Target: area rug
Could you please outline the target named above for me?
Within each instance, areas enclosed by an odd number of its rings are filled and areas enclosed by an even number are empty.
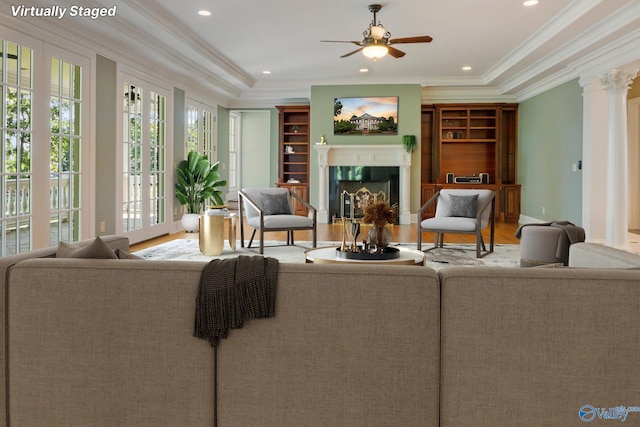
[[[498,244],[494,245],[494,252],[487,254],[480,258],[476,258],[476,244],[454,244],[445,245],[441,248],[429,249],[424,246],[426,257],[425,265],[438,270],[441,268],[449,266],[461,266],[465,267],[482,266],[515,267],[520,267],[519,245],[515,244]]]
[[[519,245],[495,245],[494,252],[481,258],[475,258],[475,244],[451,244],[444,247],[425,251],[426,257],[426,265],[436,270],[450,266],[462,266],[467,267],[480,266],[519,267]],[[247,248],[241,248],[238,241],[235,253],[226,243],[220,256],[204,256],[199,249],[199,243],[197,239],[178,239],[135,252],[135,254],[149,260],[190,261],[209,261],[215,258],[228,258],[240,255],[259,255],[257,247]],[[265,241],[264,256],[277,258],[280,262],[293,263],[305,263],[304,252],[312,247],[311,242],[301,241],[292,246],[288,246],[279,241]],[[338,242],[318,242],[317,246],[338,246]],[[396,246],[415,249],[415,244],[396,244]]]

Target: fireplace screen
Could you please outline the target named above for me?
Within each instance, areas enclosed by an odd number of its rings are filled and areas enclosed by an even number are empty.
[[[361,219],[364,215],[363,209],[367,204],[382,201],[389,202],[387,195],[389,190],[389,182],[382,182],[368,183],[378,187],[372,190],[366,187],[362,187],[354,191],[348,188],[355,183],[351,181],[340,181],[340,216],[352,221]]]

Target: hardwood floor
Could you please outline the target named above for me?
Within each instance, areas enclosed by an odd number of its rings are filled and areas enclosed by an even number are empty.
[[[514,236],[519,225],[514,223],[496,223],[495,230],[495,242],[501,244],[518,244],[519,240]],[[132,251],[140,250],[176,239],[193,239],[198,238],[197,233],[180,232],[173,234],[165,235],[143,242],[138,243],[131,246]],[[417,224],[409,225],[395,225],[391,226],[393,242],[412,243],[417,243]],[[342,227],[338,224],[317,224],[317,241],[342,241]],[[445,234],[445,243],[475,243],[475,235]],[[265,240],[286,240],[286,232],[271,232],[265,234]],[[294,233],[296,241],[310,241],[312,237],[311,231],[299,231]],[[434,240],[434,233],[423,233],[422,237],[423,247],[428,247]],[[245,240],[248,242],[252,229],[245,224]],[[489,242],[489,230],[484,230],[483,235],[485,242]],[[240,240],[240,228],[238,225],[236,236]],[[362,236],[358,240],[362,240]]]

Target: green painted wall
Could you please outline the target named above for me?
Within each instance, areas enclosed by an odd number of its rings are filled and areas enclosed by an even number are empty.
[[[558,220],[567,220],[581,225],[582,183],[582,170],[572,172],[572,165],[578,163],[582,156],[582,110],[583,106],[582,89],[577,80],[573,80],[521,103],[519,109],[518,181],[522,185],[521,200],[521,214],[527,216],[545,221]]]
[[[419,85],[338,85],[334,86],[311,86],[311,145],[320,141],[321,135],[325,135],[328,144],[341,145],[357,145],[378,144],[383,145],[402,144],[402,135],[408,134],[413,135],[420,141],[421,135],[421,89]],[[333,136],[333,106],[335,98],[344,97],[364,97],[367,96],[399,96],[398,117],[398,136]],[[411,211],[416,212],[420,206],[420,159],[419,148],[412,153],[411,182]],[[318,206],[318,164],[317,153],[312,147],[310,157],[310,201],[312,205]]]

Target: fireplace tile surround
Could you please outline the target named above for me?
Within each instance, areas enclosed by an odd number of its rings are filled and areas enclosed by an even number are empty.
[[[398,208],[400,224],[411,224],[410,201],[410,176],[411,154],[406,152],[401,144],[396,145],[315,145],[314,147],[318,154],[318,164],[319,172],[318,176],[319,190],[318,223],[329,223],[331,219],[329,209],[329,167],[334,166],[393,166],[399,168],[399,198]]]

